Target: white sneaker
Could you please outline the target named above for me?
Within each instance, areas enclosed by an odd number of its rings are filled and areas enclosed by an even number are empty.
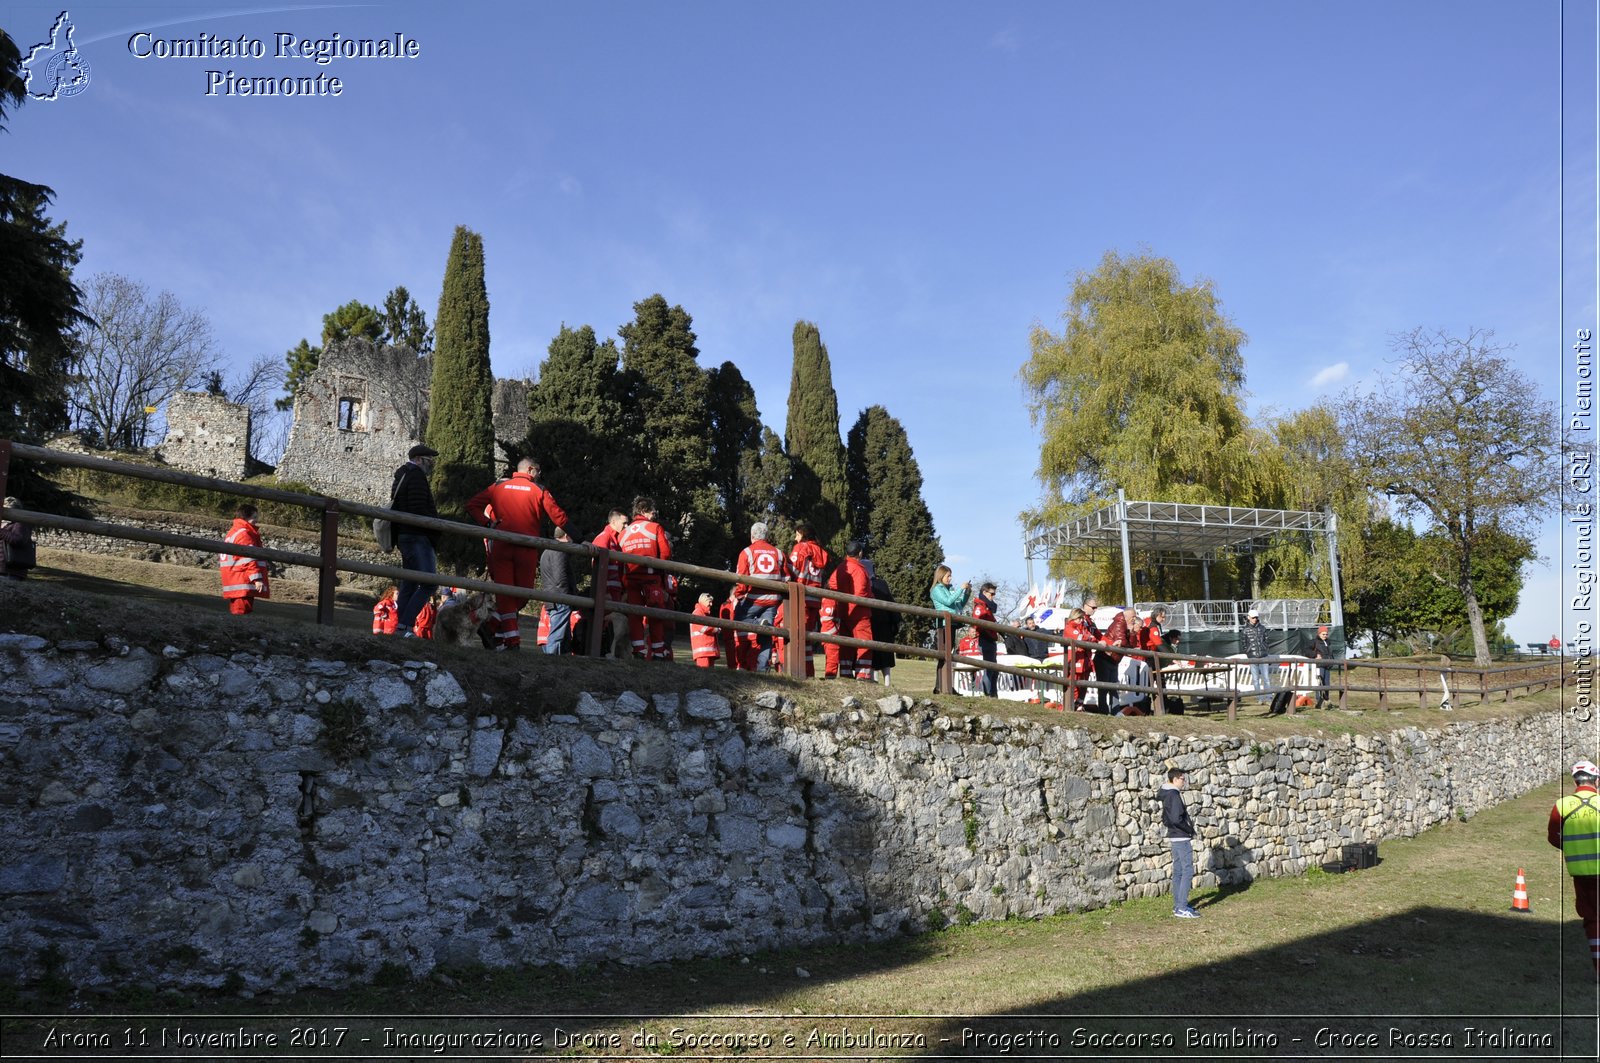
[[[1181,909],[1175,909],[1174,916],[1178,918],[1193,919],[1201,918],[1200,914],[1192,908],[1185,908]]]

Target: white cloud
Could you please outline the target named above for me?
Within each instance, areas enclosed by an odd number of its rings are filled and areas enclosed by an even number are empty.
[[[1340,361],[1319,371],[1310,381],[1311,388],[1321,388],[1343,381],[1349,374],[1350,367],[1348,362]]]
[[[563,175],[558,182],[558,189],[564,194],[570,196],[574,196],[581,195],[583,190],[581,182],[577,178],[570,175]]]

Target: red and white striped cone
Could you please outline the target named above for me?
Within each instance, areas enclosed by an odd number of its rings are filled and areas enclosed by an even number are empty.
[[[1519,868],[1516,877],[1512,900],[1511,911],[1520,913],[1531,914],[1526,887],[1523,868]]]

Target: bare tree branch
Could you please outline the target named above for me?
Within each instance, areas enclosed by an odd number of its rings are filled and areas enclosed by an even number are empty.
[[[78,373],[72,389],[73,424],[109,448],[134,449],[146,446],[153,433],[153,409],[163,406],[176,392],[196,387],[216,362],[210,325],[202,313],[184,308],[172,293],[164,291],[152,297],[144,284],[119,274],[100,273],[85,284],[83,307],[92,322],[76,331],[74,340],[78,353]]]

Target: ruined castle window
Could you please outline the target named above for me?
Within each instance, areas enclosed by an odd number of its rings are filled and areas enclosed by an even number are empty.
[[[342,431],[352,431],[358,428],[360,417],[360,401],[353,398],[340,398],[339,403],[337,428]]]

